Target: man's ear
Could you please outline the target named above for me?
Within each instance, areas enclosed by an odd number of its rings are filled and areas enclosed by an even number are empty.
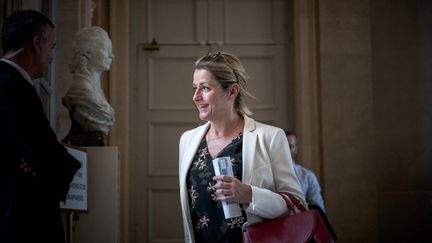
[[[40,52],[42,48],[43,41],[43,37],[40,35],[35,35],[33,38],[33,48],[38,52]]]

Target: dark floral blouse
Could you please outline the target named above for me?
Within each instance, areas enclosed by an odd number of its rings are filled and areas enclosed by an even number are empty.
[[[218,242],[235,242],[242,243],[242,226],[246,221],[246,213],[241,205],[242,216],[228,219],[225,219],[221,202],[216,200],[215,190],[214,186],[217,182],[212,179],[215,174],[212,162],[213,158],[208,151],[207,143],[204,136],[201,142],[188,173],[187,180],[187,186],[189,194],[189,203],[195,238],[195,242]],[[233,168],[233,172],[235,177],[240,180],[242,179],[242,132],[236,137],[217,155],[217,158],[222,157],[230,156]]]

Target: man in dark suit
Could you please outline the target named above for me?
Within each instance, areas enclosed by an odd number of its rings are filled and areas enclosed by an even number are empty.
[[[81,165],[58,141],[45,115],[41,101],[33,86],[32,80],[42,77],[48,72],[48,67],[52,60],[55,43],[54,24],[41,13],[32,10],[16,11],[5,20],[2,32],[2,48],[4,55],[0,62],[0,242],[64,242],[65,240],[59,205],[59,201],[65,201],[68,192],[70,183],[74,175]]]

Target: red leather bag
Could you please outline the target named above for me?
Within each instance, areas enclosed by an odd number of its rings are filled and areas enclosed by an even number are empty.
[[[287,193],[279,193],[284,199],[287,204],[287,206],[294,214],[264,221],[264,222],[252,225],[246,228],[243,233],[243,243],[302,243],[306,242],[329,243],[333,243],[334,241],[326,225],[317,210],[306,210],[302,204],[294,195]],[[295,208],[301,211],[296,212]]]

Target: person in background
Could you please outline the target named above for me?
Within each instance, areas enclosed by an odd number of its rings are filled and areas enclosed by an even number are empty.
[[[223,52],[205,54],[196,61],[192,84],[193,92],[193,99],[199,114],[199,118],[207,123],[194,129],[184,132],[179,142],[179,172],[180,194],[185,238],[185,242],[242,242],[242,227],[263,221],[263,219],[274,219],[289,212],[283,197],[276,192],[288,192],[299,198],[302,203],[306,206],[299,183],[294,171],[287,140],[282,129],[260,123],[249,117],[251,113],[243,101],[244,97],[248,94],[246,90],[247,75],[245,70],[237,57],[232,54]],[[212,160],[228,156],[232,165],[233,176],[221,175],[215,176]],[[226,219],[221,205],[221,201],[239,203],[242,215]]]
[[[58,141],[44,112],[43,106],[39,97],[33,86],[32,80],[46,76],[48,72],[49,65],[52,61],[55,44],[54,24],[44,15],[34,10],[25,10],[15,12],[5,20],[2,30],[2,48],[4,55],[0,62],[0,190],[0,243],[27,242],[65,242],[59,202],[66,200],[69,187],[74,175],[81,165]]]
[[[321,193],[321,188],[317,179],[316,175],[310,170],[296,163],[296,159],[298,152],[298,142],[297,137],[295,133],[290,131],[284,131],[288,141],[291,154],[294,165],[295,172],[300,182],[304,196],[309,207],[317,206],[321,208],[325,212],[324,202]]]

